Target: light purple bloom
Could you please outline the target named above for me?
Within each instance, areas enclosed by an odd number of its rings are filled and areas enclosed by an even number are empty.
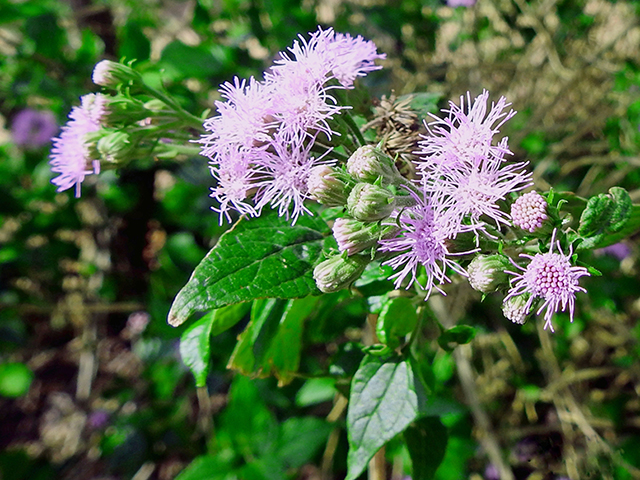
[[[492,102],[490,111],[487,115],[488,91],[484,90],[472,103],[470,93],[467,92],[467,104],[465,109],[465,96],[460,96],[460,106],[449,101],[450,108],[442,113],[448,113],[447,117],[442,119],[432,114],[434,121],[429,123],[425,122],[428,133],[420,143],[420,149],[417,153],[421,155],[424,161],[418,163],[418,168],[422,170],[436,170],[439,165],[453,167],[459,163],[474,164],[480,159],[492,159],[503,161],[505,154],[512,154],[507,145],[508,138],[504,137],[497,145],[493,145],[493,136],[499,133],[499,128],[517,113],[512,109],[507,112],[502,111],[512,104],[506,102],[506,97],[501,97],[496,104]]]
[[[497,224],[509,224],[509,216],[501,210],[498,201],[504,200],[509,193],[521,190],[531,185],[531,174],[525,171],[527,162],[509,163],[504,160],[504,154],[510,154],[506,137],[493,146],[493,137],[504,123],[516,113],[512,110],[504,114],[504,109],[509,105],[503,97],[487,111],[488,92],[484,91],[472,104],[468,93],[466,110],[462,96],[460,108],[451,102],[448,118],[442,119],[435,117],[436,121],[427,125],[430,134],[422,138],[420,151],[421,160],[417,162],[417,167],[422,176],[421,180],[426,193],[442,198],[443,207],[447,210],[449,225],[453,238],[467,217],[476,231],[484,229],[483,216],[491,219]]]
[[[440,220],[443,216],[440,211],[436,211],[438,204],[426,198],[422,198],[410,190],[410,194],[417,204],[401,211],[398,221],[400,228],[400,234],[393,238],[379,240],[380,251],[399,254],[383,263],[392,267],[396,272],[388,279],[395,279],[395,287],[399,288],[407,276],[411,276],[406,289],[416,282],[427,292],[427,299],[433,288],[444,294],[444,292],[437,286],[450,281],[446,274],[446,269],[450,268],[461,274],[466,275],[463,269],[449,257],[453,255],[447,250],[448,230]],[[419,266],[425,267],[427,280],[424,286],[417,279]]]
[[[450,7],[456,7],[460,6],[465,7],[470,7],[474,6],[477,0],[447,0],[447,5]]]
[[[629,257],[632,253],[631,247],[627,243],[621,242],[616,243],[606,247],[594,250],[594,254],[599,255],[606,254],[614,257],[621,261]]]
[[[307,41],[300,37],[287,52],[283,52],[263,81],[234,79],[234,83],[225,83],[220,90],[223,101],[216,102],[218,115],[205,121],[204,126],[207,133],[198,141],[203,145],[201,154],[210,158],[212,175],[219,181],[211,194],[220,202],[219,213],[230,220],[229,208],[257,217],[265,205],[277,208],[281,216],[291,217],[294,223],[300,214],[309,212],[303,201],[309,197],[306,182],[311,168],[320,162],[308,154],[319,133],[330,138],[335,133],[328,122],[348,106],[339,106],[336,99],[328,93],[334,88],[351,88],[355,78],[378,68],[373,63],[375,59],[385,57],[376,52],[375,45],[359,37],[337,34],[331,29],[326,30],[318,29]],[[253,204],[248,200],[253,195]]]
[[[53,147],[51,151],[50,162],[52,172],[61,174],[52,180],[52,184],[58,185],[57,192],[63,191],[75,186],[76,190],[75,196],[79,198],[81,183],[87,175],[100,173],[100,160],[91,159],[85,141],[85,135],[100,130],[102,118],[105,112],[106,96],[99,94],[89,94],[81,97],[81,106],[73,107],[69,116],[70,120],[62,129],[60,136],[53,139]]]
[[[59,128],[54,115],[51,111],[40,111],[28,108],[17,113],[13,120],[11,130],[12,138],[16,145],[27,148],[39,148],[50,142],[52,137],[58,132]]]
[[[524,268],[514,264],[522,273],[507,271],[515,277],[512,282],[512,287],[504,301],[516,296],[527,293],[531,295],[526,304],[526,311],[530,310],[534,301],[541,299],[542,303],[536,312],[538,316],[546,308],[544,329],[549,328],[553,333],[554,329],[550,319],[557,310],[566,311],[568,306],[571,321],[573,321],[575,302],[575,293],[587,291],[579,285],[579,277],[590,275],[586,268],[572,265],[571,261],[572,249],[567,256],[562,253],[559,241],[555,241],[555,230],[551,242],[551,247],[549,252],[532,256],[521,253],[521,257],[530,259],[530,263]],[[553,252],[553,247],[557,245],[558,253]]]
[[[292,217],[292,223],[296,223],[298,216],[303,213],[311,214],[303,202],[309,197],[308,180],[311,169],[320,163],[321,158],[316,159],[310,155],[311,141],[306,147],[302,142],[301,138],[296,142],[290,143],[283,141],[273,143],[274,153],[266,152],[264,156],[260,161],[260,168],[256,176],[262,179],[254,184],[258,187],[254,200],[258,214],[264,206],[269,205],[273,208],[278,210],[279,216]],[[291,215],[289,212],[291,206]]]
[[[522,229],[531,233],[542,227],[544,221],[548,218],[546,212],[547,206],[547,202],[539,193],[532,191],[521,196],[511,205],[511,218],[514,225]]]

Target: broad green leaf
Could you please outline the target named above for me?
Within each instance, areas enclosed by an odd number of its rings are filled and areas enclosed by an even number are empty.
[[[368,462],[379,449],[394,437],[402,432],[419,417],[426,401],[426,394],[422,384],[414,373],[409,361],[396,358],[385,361],[376,356],[365,356],[352,382],[347,418],[347,427],[349,444],[347,480],[352,480],[358,477],[367,466]]]
[[[210,351],[210,337],[220,334],[230,328],[243,318],[250,308],[249,304],[243,303],[227,306],[211,311],[192,325],[182,334],[180,344],[180,353],[183,361],[195,377],[197,388],[205,385],[209,369]]]
[[[324,420],[316,417],[295,417],[288,419],[281,424],[280,429],[280,434],[276,453],[280,461],[284,463],[288,468],[298,468],[311,461],[325,443],[331,431],[334,427]]]
[[[599,248],[603,248],[617,243],[639,231],[640,231],[640,205],[632,205],[629,217],[622,228],[615,233],[609,233],[587,238],[577,246],[576,251]]]
[[[189,368],[195,379],[197,388],[205,386],[210,364],[210,344],[211,330],[215,315],[215,311],[211,314],[205,316],[189,327],[181,336],[179,348],[181,357],[184,364]]]
[[[389,300],[385,303],[379,315],[376,327],[376,334],[380,342],[392,348],[396,348],[400,345],[399,338],[411,333],[415,327],[418,320],[416,306],[408,297],[398,297]]]
[[[412,480],[429,480],[433,479],[436,471],[444,459],[448,438],[448,432],[446,427],[442,423],[438,417],[431,416],[420,419],[410,426],[404,433],[404,437],[412,462],[413,467],[411,476]]]
[[[295,399],[296,406],[300,407],[304,407],[332,400],[337,392],[335,385],[335,379],[326,377],[322,378],[312,378],[307,380],[297,393]]]
[[[170,310],[168,320],[171,325],[177,326],[184,322],[193,312],[210,310],[231,304],[249,301],[260,298],[297,298],[320,293],[313,278],[313,268],[320,259],[325,239],[329,232],[327,223],[315,217],[301,217],[294,227],[274,212],[269,213],[251,221],[242,219],[230,230],[223,234],[217,244],[196,268],[188,282],[177,295]]]
[[[252,318],[245,330],[240,336],[229,363],[229,368],[238,370],[244,374],[254,376],[266,376],[273,374],[277,377],[281,386],[290,382],[299,366],[304,321],[314,312],[319,297],[305,297],[307,298],[286,301],[273,299],[256,301],[252,313]]]
[[[219,424],[219,430],[227,432],[233,444],[233,449],[245,456],[256,457],[267,454],[272,455],[278,439],[278,424],[276,418],[266,405],[254,380],[238,374],[233,381],[229,393],[229,401],[227,406],[222,412]]]

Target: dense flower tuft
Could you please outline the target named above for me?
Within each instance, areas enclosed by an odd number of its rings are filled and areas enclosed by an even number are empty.
[[[319,134],[329,138],[336,134],[329,122],[349,106],[340,106],[331,93],[332,89],[352,88],[354,79],[378,68],[373,61],[385,57],[377,52],[374,44],[359,37],[337,34],[331,29],[319,29],[306,40],[301,36],[286,52],[280,52],[279,58],[265,76],[264,81],[234,79],[234,83],[226,83],[219,88],[222,100],[215,103],[219,114],[203,122],[207,133],[199,141],[202,145],[201,154],[210,159],[212,175],[218,180],[218,185],[212,189],[212,196],[218,200],[220,216],[230,219],[229,209],[252,215],[258,215],[267,204],[295,222],[300,214],[309,212],[302,202],[310,196],[306,184],[311,169],[319,164],[319,159],[310,155],[310,150]]]
[[[105,114],[106,96],[99,94],[89,94],[81,97],[81,106],[73,108],[69,116],[70,120],[62,129],[60,136],[53,139],[53,147],[51,152],[50,163],[52,172],[61,174],[52,180],[52,184],[57,185],[57,192],[65,190],[75,186],[75,196],[80,197],[81,183],[87,175],[100,173],[100,161],[91,158],[86,141],[86,135],[98,131],[101,127],[101,122]]]
[[[587,292],[584,288],[579,285],[579,277],[590,275],[586,268],[572,265],[571,260],[572,251],[567,256],[562,253],[559,242],[555,242],[555,230],[551,242],[551,251],[533,256],[523,254],[519,256],[530,259],[530,263],[524,269],[514,263],[521,272],[507,272],[515,276],[512,282],[512,287],[504,301],[522,294],[529,294],[530,296],[526,303],[525,311],[529,311],[535,300],[542,299],[542,304],[535,313],[539,314],[546,309],[544,329],[549,328],[554,331],[551,319],[554,313],[560,310],[565,312],[568,306],[571,321],[573,321],[575,301],[575,294],[580,291]],[[559,253],[553,252],[554,243]]]

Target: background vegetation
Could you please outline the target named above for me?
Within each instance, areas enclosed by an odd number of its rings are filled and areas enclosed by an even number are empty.
[[[213,338],[207,389],[195,389],[192,376],[180,360],[177,340],[185,329],[168,327],[166,320],[171,301],[222,231],[208,195],[211,182],[202,156],[176,164],[142,158],[128,171],[105,172],[86,182],[79,200],[71,192],[55,193],[47,161],[50,144],[20,137],[17,118],[26,109],[52,113],[60,126],[80,95],[97,90],[89,75],[100,59],[134,59],[147,80],[161,83],[195,115],[213,107],[220,82],[259,74],[297,36],[323,25],[371,39],[387,54],[383,69],[365,79],[375,107],[382,95],[432,92],[445,101],[489,89],[494,100],[504,94],[519,113],[505,131],[517,160],[530,160],[538,189],[572,190],[582,197],[604,192],[616,184],[628,189],[636,204],[640,199],[640,8],[636,1],[572,0],[480,0],[475,6],[451,8],[436,1],[318,0],[144,1],[124,0],[0,1],[0,212],[0,477],[4,479],[155,479],[240,478],[244,479],[343,478],[346,472],[343,384],[306,377],[321,365],[345,374],[354,371],[362,354],[355,344],[370,334],[374,308],[366,297],[344,292],[331,297],[340,314],[322,315],[306,326],[300,378],[281,388],[273,378],[250,379],[226,369],[242,324]],[[431,305],[452,323],[472,324],[478,332],[473,341],[450,352],[435,345],[423,363],[434,380],[435,414],[439,415],[450,439],[436,479],[640,478],[640,314],[637,241],[631,239],[589,259],[604,275],[584,282],[590,294],[578,296],[580,313],[572,324],[560,314],[555,335],[543,332],[533,320],[522,327],[506,323],[496,302],[482,299],[465,284],[454,285],[456,305],[437,297]],[[411,469],[406,449],[398,439],[385,448],[387,477],[400,480]]]

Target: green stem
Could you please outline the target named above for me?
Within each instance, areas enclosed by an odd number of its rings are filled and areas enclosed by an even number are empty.
[[[161,101],[171,108],[172,108],[176,115],[187,122],[189,126],[199,131],[204,133],[203,120],[197,117],[184,109],[178,104],[176,100],[163,92],[144,83],[144,87],[147,93]]]
[[[348,112],[344,112],[340,117],[345,123],[351,132],[356,141],[356,146],[365,146],[366,142],[362,133],[350,114]]]

